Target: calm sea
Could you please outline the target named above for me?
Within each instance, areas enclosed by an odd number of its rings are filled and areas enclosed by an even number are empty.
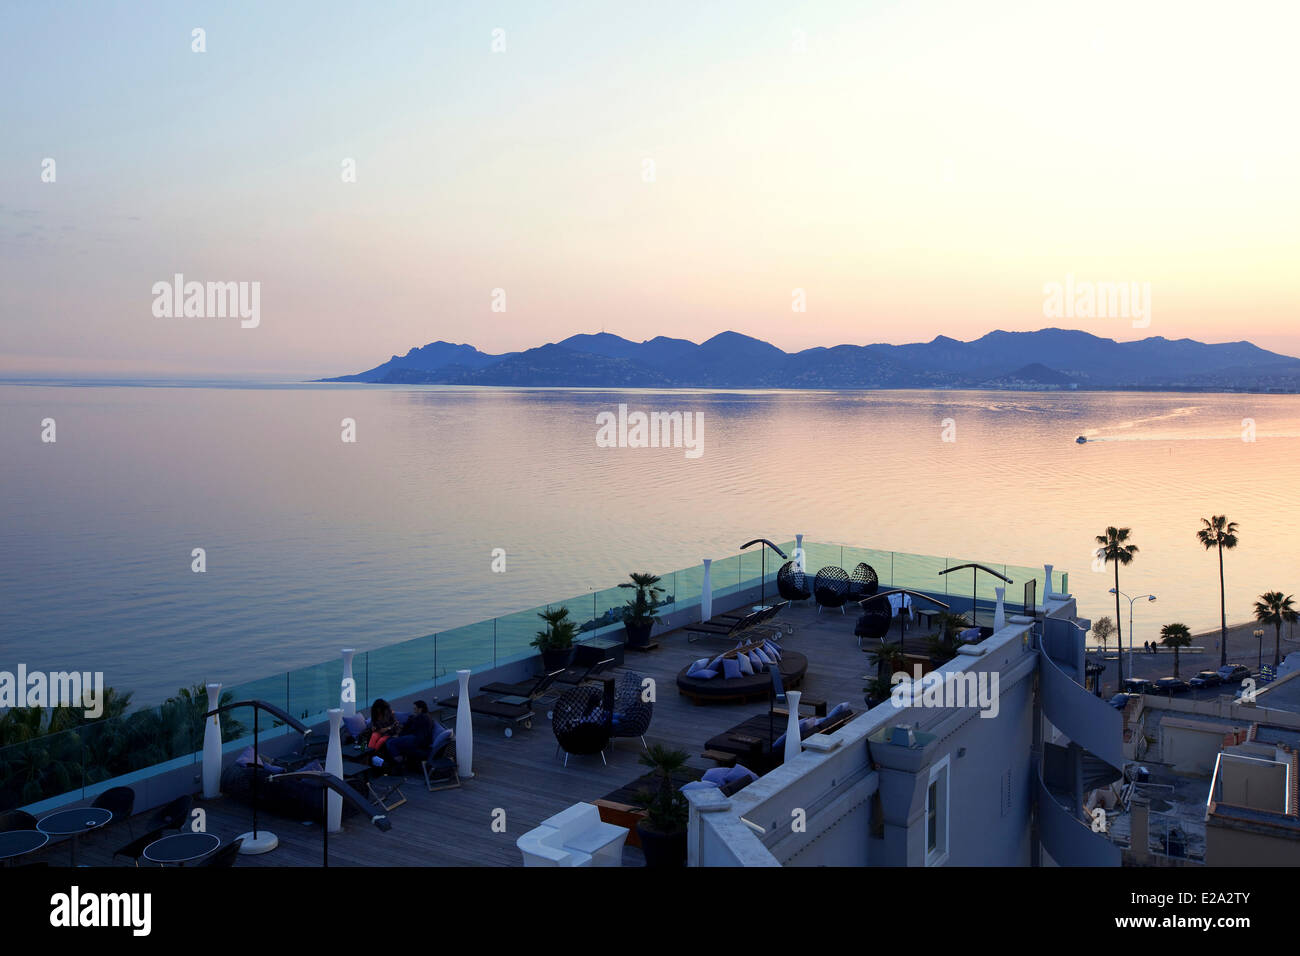
[[[1295,535],[1300,516],[1300,396],[961,392],[680,392],[292,386],[274,387],[63,387],[0,385],[0,668],[103,670],[108,683],[150,704],[189,684],[210,679],[232,684],[332,658],[343,645],[367,649],[617,584],[631,569],[674,570],[732,554],[751,537],[807,540],[1067,570],[1084,614],[1114,613],[1110,574],[1092,572],[1093,536],[1110,524],[1129,526],[1142,553],[1120,580],[1128,594],[1157,593],[1135,611],[1139,642],[1173,620],[1201,629],[1218,623],[1217,562],[1194,541],[1199,517],[1222,512],[1241,524],[1241,546],[1227,558],[1229,621],[1245,619],[1261,590],[1300,591]],[[621,403],[634,410],[703,412],[703,455],[691,459],[682,448],[599,448],[596,415]],[[492,573],[492,551],[505,549],[507,573]],[[356,421],[356,443],[340,440],[345,417]],[[206,551],[206,573],[190,570],[195,547]],[[56,420],[56,443],[40,440],[45,418]]]

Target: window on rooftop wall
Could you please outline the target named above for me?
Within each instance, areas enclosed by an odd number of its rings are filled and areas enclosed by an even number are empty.
[[[926,833],[926,866],[938,866],[946,862],[948,857],[949,820],[948,816],[949,798],[949,780],[950,758],[946,756],[942,760],[931,767],[928,787],[926,793],[925,819]]]

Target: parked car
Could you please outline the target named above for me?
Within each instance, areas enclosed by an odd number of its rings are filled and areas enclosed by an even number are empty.
[[[1238,682],[1252,675],[1249,668],[1243,665],[1237,664],[1229,664],[1219,668],[1217,672],[1221,678],[1223,683],[1227,683]]]
[[[1123,692],[1114,695],[1108,702],[1110,705],[1118,710],[1123,710],[1131,698],[1140,695]]]
[[[1153,689],[1156,692],[1161,692],[1170,694],[1187,692],[1189,690],[1189,686],[1187,682],[1175,677],[1167,676],[1161,678],[1154,682]]]
[[[1217,686],[1223,683],[1223,678],[1216,670],[1207,670],[1200,672],[1189,680],[1189,685],[1194,688],[1211,687]]]
[[[1124,680],[1123,685],[1124,691],[1132,694],[1140,694],[1150,692],[1152,687],[1151,682],[1144,678],[1131,677]]]

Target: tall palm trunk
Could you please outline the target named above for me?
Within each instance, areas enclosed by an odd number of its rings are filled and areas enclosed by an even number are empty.
[[[1222,543],[1218,547],[1220,570],[1221,600],[1221,667],[1227,664],[1226,648],[1227,638],[1226,615],[1226,605]]]
[[[1274,670],[1276,671],[1280,664],[1280,643],[1281,621],[1279,620],[1275,626],[1275,645]]]
[[[1175,663],[1174,668],[1174,677],[1177,678],[1180,676],[1180,669],[1179,646],[1174,644]]]
[[[1115,560],[1114,566],[1116,616],[1116,626],[1117,642],[1119,650],[1117,657],[1118,667],[1119,690],[1123,689],[1124,676],[1123,671],[1123,653],[1122,622],[1120,610],[1120,600],[1118,572],[1119,562]]]

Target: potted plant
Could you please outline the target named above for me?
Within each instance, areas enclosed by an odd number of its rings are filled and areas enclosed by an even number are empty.
[[[893,685],[890,679],[878,676],[872,679],[864,689],[864,697],[866,705],[870,709],[885,701],[890,699]]]
[[[548,624],[546,630],[538,632],[531,645],[538,648],[542,655],[544,671],[548,673],[567,667],[573,654],[573,641],[578,629],[575,622],[568,620],[569,611],[566,607],[552,608],[548,606],[544,612],[539,612],[539,616]]]
[[[926,641],[932,666],[939,666],[956,656],[957,648],[966,643],[958,636],[959,632],[971,626],[964,616],[945,612],[938,615],[936,619],[939,629],[937,633],[928,636]]]
[[[636,590],[636,596],[627,602],[623,609],[623,619],[625,627],[627,647],[645,647],[649,644],[651,632],[658,615],[657,609],[660,604],[659,596],[665,592],[657,586],[661,577],[648,573],[630,573],[631,581],[620,584],[620,588],[632,588]]]
[[[689,807],[685,796],[673,786],[672,774],[685,765],[689,755],[684,751],[668,749],[660,744],[655,744],[640,758],[641,763],[653,768],[660,784],[656,790],[643,792],[646,808],[646,817],[636,825],[647,867],[680,867],[686,864]]]

